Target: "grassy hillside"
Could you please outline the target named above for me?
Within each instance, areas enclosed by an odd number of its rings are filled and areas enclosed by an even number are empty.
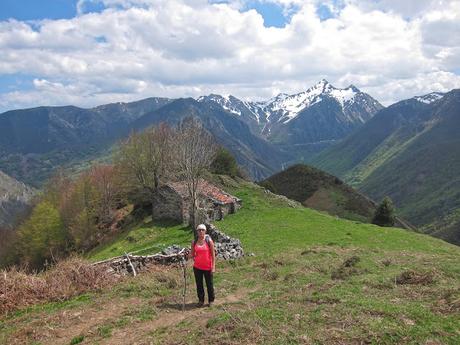
[[[413,100],[409,100],[400,102],[378,112],[372,119],[365,123],[362,127],[340,142],[322,152],[316,157],[312,161],[314,165],[339,177],[344,177],[354,169],[361,171],[365,167],[369,166],[368,169],[373,170],[378,167],[378,162],[384,162],[386,159],[391,158],[392,154],[398,152],[398,147],[411,138],[413,134],[418,132],[417,127],[424,122],[432,107],[424,103]],[[374,159],[365,164],[366,157],[380,156],[380,159]],[[382,155],[385,151],[390,151],[383,158]],[[362,176],[363,174],[356,173],[355,176]],[[353,181],[357,184],[360,181]],[[365,171],[365,175],[370,172]]]
[[[198,344],[204,340],[212,344],[458,344],[460,340],[460,248],[431,237],[394,228],[383,228],[341,219],[288,203],[283,198],[265,193],[263,189],[250,183],[222,180],[228,191],[243,199],[243,209],[215,224],[230,235],[241,239],[247,253],[256,254],[234,262],[218,261],[215,279],[217,298],[214,307],[198,309],[191,304],[196,300],[194,287],[188,289],[186,310],[181,312],[181,270],[176,267],[154,269],[135,278],[126,278],[109,289],[83,295],[69,301],[50,303],[17,312],[0,320],[0,343],[17,344]],[[91,254],[94,260],[122,252],[154,246],[155,250],[175,242],[188,242],[192,237],[188,229],[164,224],[154,224],[148,221]],[[189,265],[188,278],[192,277]]]
[[[277,194],[283,195],[289,198],[297,201],[308,207],[318,210],[327,212],[332,215],[337,215],[342,218],[367,222],[371,222],[375,209],[374,203],[345,184],[338,178],[313,167],[299,164],[293,166],[270,177],[260,183],[262,185]]]
[[[424,231],[454,243],[460,244],[460,180],[458,176],[460,171],[460,142],[458,135],[460,128],[460,90],[453,90],[436,102],[429,104],[420,103],[414,99],[401,102],[382,110],[359,131],[318,157],[313,164],[337,175],[375,200],[380,200],[385,196],[390,196],[397,206],[399,214]]]

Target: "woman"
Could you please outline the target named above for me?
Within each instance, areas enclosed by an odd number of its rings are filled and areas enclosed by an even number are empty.
[[[213,274],[215,271],[215,255],[214,244],[209,235],[206,235],[206,227],[203,223],[197,226],[198,239],[192,242],[190,255],[194,260],[194,264],[193,268],[195,277],[198,299],[199,300],[198,305],[200,307],[204,305],[204,296],[205,294],[203,284],[203,278],[204,276],[207,288],[209,306],[211,306],[214,301]]]

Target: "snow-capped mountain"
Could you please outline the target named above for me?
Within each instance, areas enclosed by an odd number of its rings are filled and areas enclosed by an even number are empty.
[[[255,133],[260,134],[269,140],[281,144],[292,144],[305,145],[318,143],[331,142],[342,138],[371,118],[375,113],[383,107],[375,99],[351,85],[344,89],[336,88],[324,79],[302,93],[290,95],[282,93],[266,101],[254,102],[244,101],[232,96],[227,97],[214,94],[198,98],[198,102],[210,102],[217,103],[225,110],[237,116],[248,124]]]
[[[241,100],[233,96],[223,96],[215,94],[211,94],[207,96],[202,96],[197,99],[198,102],[211,105],[216,104],[220,106],[226,111],[238,117],[250,127],[254,134],[260,134],[268,120],[267,119],[267,114],[259,102],[250,102]]]
[[[426,104],[430,104],[442,98],[445,94],[446,93],[437,92],[433,92],[422,96],[417,96],[413,98],[418,101]]]
[[[354,103],[356,95],[361,92],[357,88],[351,85],[345,89],[340,89],[336,88],[323,79],[318,83],[304,92],[292,95],[281,94],[272,99],[267,102],[264,110],[266,111],[268,115],[275,113],[277,122],[287,123],[294,119],[305,109],[328,98],[335,99],[340,105],[345,112],[348,107]]]

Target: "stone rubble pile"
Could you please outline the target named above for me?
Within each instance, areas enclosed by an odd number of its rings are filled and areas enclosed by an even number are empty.
[[[174,245],[168,247],[163,250],[162,250],[161,254],[166,255],[176,255],[180,253],[184,248],[178,245],[174,244]]]
[[[244,256],[244,251],[242,247],[241,243],[239,239],[234,239],[220,231],[212,224],[206,224],[207,232],[213,240],[215,244],[216,256],[225,260],[236,259],[240,258]]]

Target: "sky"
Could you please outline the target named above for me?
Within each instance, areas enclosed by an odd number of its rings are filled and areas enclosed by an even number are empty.
[[[213,93],[232,95],[245,100],[265,100],[282,92],[291,94],[304,91],[323,78],[338,88],[353,84],[385,105],[417,95],[460,88],[460,0],[434,0],[155,0],[0,0],[0,111],[44,105],[72,105],[87,107],[114,102],[127,102],[149,97],[196,97]]]

